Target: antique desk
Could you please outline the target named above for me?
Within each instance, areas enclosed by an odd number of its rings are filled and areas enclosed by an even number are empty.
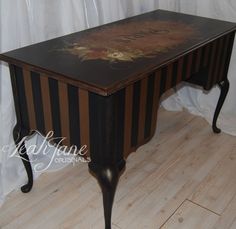
[[[215,85],[219,85],[221,89],[220,97],[215,112],[212,124],[213,131],[217,133],[221,132],[216,125],[218,116],[228,91],[229,85],[227,75],[235,33],[236,25],[232,23],[160,10],[149,13],[47,41],[5,53],[0,55],[0,59],[9,63],[17,117],[17,123],[14,129],[14,137],[16,144],[33,130],[38,130],[44,135],[52,129],[57,137],[67,137],[63,144],[68,146],[75,145],[79,148],[84,145],[88,146],[91,159],[88,167],[96,176],[102,189],[106,229],[111,228],[111,213],[114,196],[120,173],[125,168],[125,158],[143,144],[151,139],[155,131],[159,101],[163,93],[183,81],[202,86],[205,90],[209,90]],[[33,182],[32,170],[24,144],[22,142],[21,154],[28,176],[28,183],[22,187],[22,192],[28,192],[32,188]]]

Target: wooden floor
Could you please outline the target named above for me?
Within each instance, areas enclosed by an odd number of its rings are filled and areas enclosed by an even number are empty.
[[[154,138],[147,144],[138,149],[136,153],[131,154],[127,160],[127,168],[120,180],[117,190],[113,211],[113,229],[150,229],[154,228],[171,229],[236,229],[236,138],[223,133],[219,135],[213,134],[208,123],[199,117],[195,117],[185,112],[168,112],[161,109],[158,118],[158,130]],[[69,166],[61,171],[42,175],[35,183],[33,190],[29,194],[24,194],[19,191],[10,194],[8,199],[0,210],[0,229],[36,228],[51,229],[57,228],[98,229],[104,229],[101,193],[96,181],[87,171],[87,165],[80,163],[75,166]]]

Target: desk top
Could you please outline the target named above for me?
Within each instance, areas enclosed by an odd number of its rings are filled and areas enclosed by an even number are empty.
[[[11,51],[0,55],[0,59],[4,61],[22,66],[29,66],[32,70],[46,73],[66,82],[72,82],[81,87],[102,95],[108,95],[140,79],[150,72],[184,55],[189,52],[210,42],[223,35],[236,30],[236,24],[217,20],[160,10],[147,13],[94,28],[71,34]]]

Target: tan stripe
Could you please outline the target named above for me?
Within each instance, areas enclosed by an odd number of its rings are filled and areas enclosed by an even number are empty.
[[[210,53],[210,44],[208,44],[205,49],[204,60],[204,67],[207,67]]]
[[[214,70],[214,66],[215,68],[214,64],[215,64],[214,62],[216,53],[216,49],[217,45],[216,40],[213,44],[213,46],[211,56],[209,70],[208,77],[207,88],[208,90],[211,86],[210,83],[211,85],[211,80],[213,76]]]
[[[139,113],[139,117],[138,134],[138,144],[143,141],[144,137],[145,121],[146,109],[147,91],[147,87],[148,77],[145,77],[145,78],[141,80],[141,91],[140,96]]]
[[[65,140],[63,141],[63,145],[65,145],[69,146],[70,144],[70,137],[69,122],[68,97],[67,88],[67,84],[63,83],[59,81],[58,84],[59,94],[60,112],[61,131],[62,137],[65,137]]]
[[[133,100],[133,85],[129,85],[131,86],[126,87],[125,92],[125,119],[124,136],[124,156],[127,157],[130,152],[131,146],[131,141],[132,123],[132,118]]]
[[[193,53],[191,52],[188,56],[187,67],[185,79],[187,79],[191,76],[192,72],[191,73],[192,69],[192,65],[193,57]]]
[[[214,75],[213,76],[212,75],[213,79],[212,83],[215,84],[217,81],[220,69],[220,61],[222,56],[223,48],[222,50],[223,44],[223,38],[220,38],[218,42],[217,43],[217,48],[218,52],[216,62],[214,65],[215,67]]]
[[[182,81],[182,77],[183,65],[183,61],[184,61],[183,57],[179,59],[178,62],[177,78],[177,84]]]
[[[35,130],[37,129],[36,124],[36,119],[34,106],[33,93],[32,88],[31,75],[30,71],[23,69],[23,79],[25,87],[26,99],[28,112],[29,118],[29,122],[30,128],[31,130]]]
[[[198,49],[197,51],[196,66],[195,72],[197,72],[195,73],[199,72],[201,61],[202,52],[202,48]]]
[[[224,53],[223,54],[220,65],[219,75],[218,80],[219,82],[223,79],[224,75],[225,64],[226,62],[227,53],[229,42],[230,35],[227,35],[226,40],[223,46]]]
[[[88,91],[87,91],[83,89],[79,89],[78,93],[79,95],[79,105],[80,123],[80,139],[81,147],[85,145],[87,146],[88,153],[87,156],[89,156],[90,142],[89,123],[89,98]]]
[[[156,129],[157,113],[159,105],[159,101],[160,87],[161,73],[161,69],[159,69],[156,73],[155,77],[154,88],[154,94],[153,103],[152,114],[151,131],[151,135],[153,135],[154,134]]]
[[[52,118],[51,105],[49,88],[48,77],[45,75],[41,75],[40,79],[41,83],[41,90],[42,98],[43,108],[44,116],[45,128],[46,134],[50,131],[54,130],[53,129],[52,124]]]
[[[172,77],[173,67],[173,63],[172,63],[168,65],[167,74],[166,86],[165,90],[167,90],[171,88],[172,84]]]

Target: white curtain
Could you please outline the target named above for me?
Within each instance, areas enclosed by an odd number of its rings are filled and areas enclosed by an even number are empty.
[[[159,8],[215,18],[232,21],[236,21],[236,1],[222,0],[155,0],[52,0],[48,1],[44,0],[0,0],[0,52],[3,52],[63,35],[120,19],[153,10]],[[21,160],[15,157],[9,157],[13,149],[6,150],[6,145],[14,145],[12,131],[16,121],[11,87],[8,67],[5,63],[1,63],[0,66],[0,205],[9,192],[20,187],[26,180],[26,175]],[[178,110],[185,108],[195,114],[201,115],[211,122],[212,117],[217,99],[219,95],[219,91],[216,87],[207,95],[203,94],[202,90],[185,87],[180,89],[177,93],[162,103],[167,109],[174,110]],[[234,66],[236,55],[234,50],[229,72],[229,77],[231,85],[229,95],[222,111],[219,121],[219,126],[226,132],[236,135],[236,100],[233,99],[236,92],[236,67]],[[41,161],[47,162],[51,158],[45,158],[44,155],[38,155]],[[34,138],[29,141],[28,145],[33,144],[36,140]],[[37,177],[39,174],[33,174]]]

